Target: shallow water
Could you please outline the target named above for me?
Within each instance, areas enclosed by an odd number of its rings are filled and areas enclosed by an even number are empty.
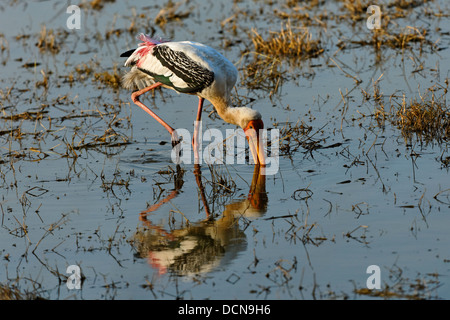
[[[98,10],[86,2],[81,11],[81,29],[68,30],[66,4],[37,1],[26,4],[17,1],[0,7],[1,78],[0,179],[1,244],[2,268],[0,282],[49,299],[322,299],[339,298],[364,299],[368,265],[380,266],[382,290],[388,288],[392,298],[450,298],[449,269],[449,173],[444,161],[448,155],[448,141],[423,143],[414,138],[406,141],[398,128],[387,122],[382,126],[374,119],[375,100],[365,101],[362,89],[373,96],[376,80],[386,106],[395,97],[418,98],[434,85],[444,87],[449,74],[448,2],[435,0],[407,11],[406,18],[391,19],[399,29],[410,26],[427,28],[430,41],[438,43],[439,51],[418,44],[405,50],[382,48],[378,59],[372,46],[338,48],[339,40],[361,40],[372,36],[363,19],[355,22],[344,19],[325,20],[326,28],[317,22],[310,26],[312,33],[321,37],[324,54],[292,65],[282,57],[285,77],[278,92],[270,97],[266,90],[253,90],[239,82],[236,99],[262,112],[266,127],[280,129],[287,123],[303,122],[312,129],[308,135],[319,147],[311,150],[303,146],[289,155],[281,153],[278,174],[262,176],[252,164],[201,165],[201,177],[193,164],[182,164],[179,169],[171,160],[170,138],[162,127],[130,102],[130,92],[95,80],[94,71],[126,72],[119,54],[137,45],[136,34],[151,26],[157,34],[176,40],[194,39],[218,48],[242,70],[247,60],[240,61],[243,50],[253,48],[247,32],[252,26],[265,36],[287,22],[272,13],[275,5],[244,1],[235,5],[197,1],[185,2],[175,11],[181,15],[162,26],[152,21],[164,6],[146,1],[107,2]],[[165,91],[143,100],[176,127],[192,130],[198,98]],[[57,32],[58,53],[41,51],[36,45],[42,25]],[[67,266],[79,265],[84,277],[80,290],[66,288]],[[343,2],[331,1],[306,11],[313,15],[325,12],[344,15]],[[234,129],[219,118],[207,116],[214,109],[207,103],[202,128]],[[42,117],[11,118],[26,111],[42,113]],[[75,67],[92,62],[94,72],[77,72]],[[43,80],[42,69],[48,78],[48,86],[35,84]],[[443,11],[441,18],[423,13]],[[303,21],[291,19],[291,25],[301,26]],[[294,9],[283,6],[276,9],[288,12]],[[128,32],[132,19],[137,29]],[[235,15],[223,28],[220,23]]]

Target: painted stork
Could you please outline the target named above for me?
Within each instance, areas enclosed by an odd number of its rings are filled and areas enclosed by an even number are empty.
[[[131,97],[133,102],[157,120],[172,135],[172,141],[174,145],[174,129],[139,100],[139,96],[160,86],[175,90],[176,92],[197,95],[199,99],[196,121],[200,121],[204,100],[209,100],[215,108],[218,114],[224,121],[241,127],[245,132],[255,164],[265,165],[263,146],[260,147],[259,130],[264,128],[260,112],[247,107],[230,107],[230,93],[236,82],[238,74],[236,67],[220,53],[210,47],[200,43],[187,41],[174,42],[154,39],[147,35],[141,33],[138,38],[141,42],[137,48],[122,53],[120,57],[128,57],[124,66],[131,67],[130,71],[123,76],[122,83],[123,87],[133,91]],[[193,141],[194,151],[198,151],[198,128],[195,128]]]

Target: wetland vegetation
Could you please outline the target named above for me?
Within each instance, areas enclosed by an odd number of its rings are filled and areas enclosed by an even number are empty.
[[[8,1],[0,5],[0,218],[0,299],[445,299],[450,298],[450,284],[446,275],[450,271],[449,236],[450,199],[449,170],[450,111],[447,100],[450,58],[449,3],[444,0],[392,0],[380,2],[364,0],[255,1],[247,0],[225,2],[190,0],[154,2],[143,1],[80,1],[81,29],[68,29],[67,3]],[[162,128],[132,104],[129,93],[119,85],[125,70],[119,54],[136,46],[141,32],[176,40],[197,40],[218,49],[238,67],[240,79],[233,93],[233,104],[260,109],[267,128],[280,130],[280,171],[274,176],[262,176],[258,167],[248,164],[174,165],[170,156],[170,139]],[[146,102],[174,126],[192,130],[196,109],[196,98],[157,89],[146,96]],[[228,129],[208,102],[204,110],[205,128]],[[368,5],[381,6],[381,28],[371,30],[366,27]],[[381,270],[381,289],[367,289],[367,266],[378,265]],[[81,266],[81,289],[68,289],[67,266]]]

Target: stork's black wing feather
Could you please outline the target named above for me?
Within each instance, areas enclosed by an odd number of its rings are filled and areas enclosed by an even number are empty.
[[[195,61],[191,59],[184,53],[180,51],[175,51],[165,45],[158,45],[153,48],[153,54],[160,62],[163,66],[171,70],[175,75],[181,79],[187,84],[188,87],[181,92],[199,92],[210,85],[214,80],[214,72],[202,66]]]
[[[120,57],[130,57],[136,49],[137,48],[133,49],[132,49],[125,52],[120,55]]]

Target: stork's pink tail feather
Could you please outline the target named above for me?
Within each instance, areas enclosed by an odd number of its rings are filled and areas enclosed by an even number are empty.
[[[169,42],[171,40],[167,40],[160,37],[158,39],[150,37],[149,35],[142,33],[136,38],[143,42],[139,43],[138,47],[128,58],[125,63],[125,67],[126,66],[137,64],[138,67],[142,61],[140,60],[143,58],[152,51],[155,46],[162,43]]]
[[[162,37],[154,38],[153,38],[146,34],[142,33],[137,37],[137,38],[143,42],[144,43],[140,43],[139,46],[145,45],[150,46],[152,47],[162,43],[169,42],[170,40],[163,39]]]

